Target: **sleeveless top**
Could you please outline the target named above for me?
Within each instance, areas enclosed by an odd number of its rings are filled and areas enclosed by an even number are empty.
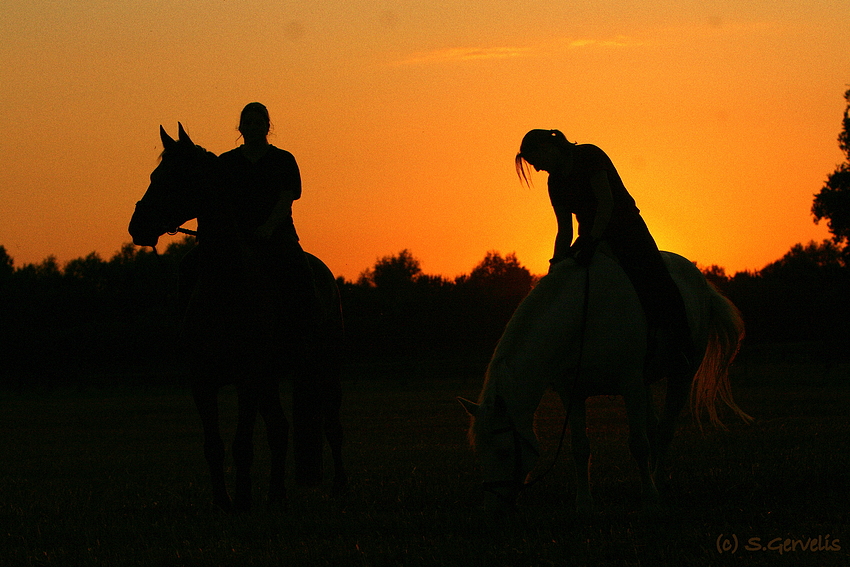
[[[563,207],[576,216],[578,223],[578,236],[590,235],[596,215],[597,201],[590,180],[601,171],[606,172],[613,199],[613,207],[610,221],[602,238],[616,237],[617,232],[621,229],[630,226],[636,221],[643,223],[634,200],[628,192],[611,160],[604,151],[592,144],[576,145],[572,169],[567,174],[550,174],[548,181],[549,196],[553,207]]]

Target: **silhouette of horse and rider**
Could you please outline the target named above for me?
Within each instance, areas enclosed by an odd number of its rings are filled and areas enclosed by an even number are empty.
[[[204,451],[211,473],[214,503],[225,510],[248,511],[252,506],[253,431],[257,414],[264,420],[272,460],[267,502],[275,507],[286,503],[285,468],[289,426],[280,402],[279,383],[286,375],[293,378],[293,436],[297,483],[315,485],[322,479],[322,433],[327,438],[335,462],[334,494],[343,491],[348,480],[342,462],[341,388],[340,381],[343,343],[343,325],[339,294],[333,274],[321,260],[302,251],[292,218],[292,202],[301,196],[300,172],[293,155],[268,143],[270,118],[263,104],[251,103],[242,110],[239,127],[245,144],[218,157],[193,143],[180,124],[177,141],[160,128],[164,149],[159,166],[152,172],[150,186],[136,207],[128,229],[136,245],[155,246],[162,233],[175,232],[185,221],[198,218],[198,244],[181,263],[180,296],[185,310],[181,341],[189,360],[191,388],[204,430]],[[225,449],[219,429],[218,389],[225,384],[236,384],[238,399],[238,423],[232,450],[236,472],[234,498],[227,491],[224,471]]]

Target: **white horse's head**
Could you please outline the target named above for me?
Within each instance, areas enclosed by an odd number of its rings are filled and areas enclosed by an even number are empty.
[[[529,474],[537,462],[539,455],[538,443],[530,421],[522,417],[527,411],[509,407],[504,397],[500,394],[486,396],[477,404],[467,400],[459,399],[473,419],[469,434],[471,443],[478,456],[482,472],[482,486],[489,496],[493,496],[492,502],[498,508],[512,507]],[[492,374],[492,366],[487,374]]]
[[[478,404],[461,401],[474,419],[469,433],[470,441],[479,459],[484,489],[495,494],[506,504],[512,504],[539,458],[538,441],[533,428],[534,414],[545,391],[551,386],[561,386],[571,376],[575,375],[580,353],[590,331],[584,331],[586,316],[587,270],[570,259],[555,265],[519,306],[507,327],[488,366],[486,379]],[[591,367],[598,376],[599,360],[608,361],[611,348],[609,337],[619,338],[619,334],[607,334],[596,337],[593,348],[587,348],[583,364]],[[617,295],[604,286],[598,286],[593,299],[595,305],[608,302]],[[615,263],[600,256],[591,268],[597,273],[608,272]],[[611,310],[611,319],[621,319],[625,312]],[[621,322],[616,328],[631,328],[635,326]],[[588,328],[598,335],[595,323]],[[587,382],[589,373],[585,371],[582,377]],[[638,315],[640,307],[636,305],[633,310]]]

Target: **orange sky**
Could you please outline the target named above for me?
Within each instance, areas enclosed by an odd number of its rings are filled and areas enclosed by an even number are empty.
[[[573,141],[598,144],[612,157],[661,248],[676,251],[703,265],[719,264],[730,272],[758,269],[779,258],[796,243],[829,237],[824,223],[814,226],[809,212],[813,196],[843,157],[837,145],[850,69],[850,4],[846,0],[800,1],[536,1],[528,7],[504,0],[476,2],[373,0],[291,2],[204,0],[109,1],[58,1],[4,0],[0,39],[0,242],[20,266],[55,254],[61,264],[96,250],[106,260],[130,239],[125,228],[160,153],[158,128],[161,123],[174,135],[180,119],[196,142],[219,154],[236,146],[238,114],[244,104],[257,99],[269,106],[276,132],[269,141],[294,153],[301,168],[305,193],[293,211],[304,248],[324,259],[335,273],[353,280],[380,257],[408,248],[421,261],[423,272],[451,277],[468,272],[491,250],[513,253],[536,274],[545,272],[556,230],[542,173],[531,190],[519,184],[512,166],[521,136],[530,128],[559,128]]]

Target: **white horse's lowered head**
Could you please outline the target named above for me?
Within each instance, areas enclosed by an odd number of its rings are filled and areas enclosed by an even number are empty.
[[[486,378],[478,403],[460,400],[473,417],[468,437],[480,460],[484,488],[503,504],[511,505],[539,457],[538,441],[533,428],[533,416],[546,389],[552,386],[560,395],[569,414],[573,453],[578,471],[587,470],[591,451],[586,435],[585,399],[594,395],[623,395],[630,427],[630,448],[641,474],[644,507],[651,511],[658,509],[658,494],[653,477],[672,439],[676,418],[687,400],[693,382],[692,407],[697,418],[706,412],[713,423],[720,424],[716,405],[719,398],[744,419],[748,419],[731,398],[727,371],[744,334],[740,312],[705,279],[693,264],[679,255],[662,252],[669,271],[683,295],[695,350],[702,358],[693,362],[694,373],[685,379],[669,379],[665,407],[659,423],[650,405],[648,384],[665,376],[646,376],[647,330],[645,316],[633,286],[617,262],[601,248],[587,269],[569,259],[555,265],[519,306],[505,330],[488,367]],[[577,507],[581,513],[594,510],[587,475],[578,474]]]

